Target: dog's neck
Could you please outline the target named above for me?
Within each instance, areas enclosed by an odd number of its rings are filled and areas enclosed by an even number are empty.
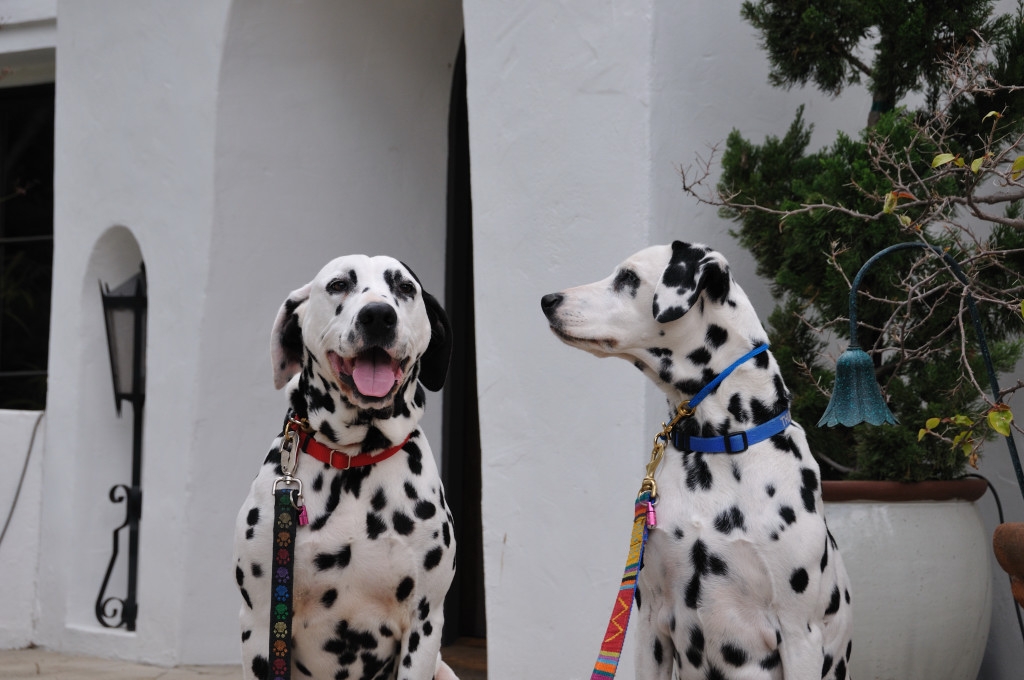
[[[411,371],[390,401],[379,406],[367,407],[356,405],[346,397],[335,383],[323,377],[317,369],[317,362],[307,352],[304,369],[289,381],[288,391],[291,408],[299,415],[308,419],[316,440],[328,447],[350,455],[380,451],[402,442],[416,430],[424,411],[425,393],[417,379],[418,370]]]
[[[708,383],[755,347],[767,343],[767,336],[752,309],[747,310],[740,308],[694,309],[689,313],[705,315],[700,327],[713,329],[704,334],[683,331],[665,338],[667,346],[646,350],[652,355],[641,368],[666,394],[670,415],[674,415],[677,405],[690,401]],[[789,408],[789,393],[784,384],[777,363],[768,350],[737,366],[733,372],[697,406],[692,416],[684,420],[681,426],[686,434],[708,437],[746,430],[770,420]]]

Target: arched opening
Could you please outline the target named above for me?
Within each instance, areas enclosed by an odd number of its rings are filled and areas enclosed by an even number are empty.
[[[486,626],[481,507],[481,461],[476,372],[472,221],[465,44],[463,40],[454,68],[449,111],[446,276],[446,308],[453,327],[455,352],[445,393],[443,480],[456,524],[455,532],[458,545],[458,569],[446,602],[445,641],[451,643],[458,639],[481,640],[486,637]]]
[[[456,480],[445,474],[446,498],[453,507],[459,548],[457,582],[450,591],[459,597],[458,611],[446,608],[445,640],[483,636],[483,574],[480,520],[479,445],[475,427],[475,364],[465,348],[472,346],[472,270],[468,190],[468,154],[462,154],[453,170],[455,138],[466,148],[465,74],[455,63],[462,29],[461,4],[453,0],[421,6],[390,0],[368,4],[320,3],[302,5],[235,2],[231,8],[220,77],[217,137],[215,228],[210,256],[209,286],[222,294],[207,302],[206,317],[214,329],[204,348],[208,362],[223,357],[239,382],[255,385],[245,400],[245,422],[268,423],[255,450],[261,450],[282,418],[285,400],[268,385],[267,327],[285,294],[306,282],[328,259],[350,253],[389,254],[409,264],[429,291],[444,300],[456,329],[457,353],[444,394],[429,394],[422,426],[442,470],[475,473]],[[239,310],[239,299],[269,301],[261,315]],[[242,276],[222,262],[241,260],[259,276]],[[238,469],[252,469],[252,450],[239,446]],[[222,398],[216,401],[224,420],[241,419]],[[461,117],[448,109],[461,100]],[[472,441],[472,461],[462,440]],[[215,385],[202,397],[213,400]]]
[[[132,232],[124,226],[113,226],[98,239],[89,260],[81,294],[82,321],[80,375],[78,401],[78,446],[75,459],[66,462],[74,468],[76,484],[72,492],[73,548],[66,554],[74,555],[77,562],[74,578],[69,580],[67,624],[87,629],[104,628],[96,616],[96,600],[109,566],[108,596],[121,600],[128,596],[127,532],[121,532],[120,558],[112,561],[112,532],[125,521],[127,498],[110,492],[117,485],[131,485],[133,474],[133,416],[120,417],[112,388],[110,354],[98,281],[115,286],[135,276],[143,266],[141,250]],[[115,494],[122,500],[112,502]]]

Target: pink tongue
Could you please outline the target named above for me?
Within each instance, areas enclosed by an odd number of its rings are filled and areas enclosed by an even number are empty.
[[[371,356],[357,358],[351,374],[359,392],[367,396],[378,397],[386,396],[397,380],[389,359],[374,352]]]

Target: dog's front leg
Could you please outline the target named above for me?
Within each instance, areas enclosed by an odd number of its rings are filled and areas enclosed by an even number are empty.
[[[440,658],[441,633],[444,620],[441,603],[435,609],[439,614],[432,614],[420,625],[416,621],[406,632],[401,642],[398,678],[412,680],[429,680],[433,678],[440,680],[458,680],[454,673]]]
[[[782,639],[779,648],[784,680],[821,680],[824,658],[822,630],[817,622],[809,623],[795,612],[790,615],[780,615],[781,635]]]
[[[640,624],[637,629],[636,677],[640,680],[671,680],[674,661],[674,648],[670,637],[659,635],[651,626]]]
[[[659,630],[655,622],[653,606],[644,601],[644,607],[637,612],[636,667],[636,679],[641,680],[671,680],[675,655],[674,646],[669,635]]]

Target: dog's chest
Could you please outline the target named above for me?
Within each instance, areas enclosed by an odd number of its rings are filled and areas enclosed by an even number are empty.
[[[741,570],[752,569],[754,576],[747,575],[743,580],[758,583],[756,572],[779,551],[813,552],[820,549],[819,540],[824,538],[824,529],[820,521],[807,521],[809,516],[820,512],[816,470],[804,467],[791,453],[781,451],[766,442],[738,455],[669,452],[658,473],[657,528],[652,531],[645,564],[649,577],[663,579],[667,588],[673,582],[690,577],[694,571],[735,581]],[[804,474],[805,468],[814,474]]]
[[[420,598],[412,595],[431,591],[433,582],[447,583],[451,578],[454,537],[451,518],[432,456],[414,449],[411,454],[404,450],[380,464],[340,471],[301,454],[296,476],[302,480],[307,525],[295,528],[295,616],[306,628],[323,619],[331,627],[341,619],[353,621],[362,617],[358,612],[373,612],[374,622],[390,621],[398,633],[413,614]],[[269,564],[272,549],[273,485],[279,475],[276,463],[264,464],[252,487],[242,511],[236,548],[243,564]],[[403,583],[413,584],[405,594]]]

